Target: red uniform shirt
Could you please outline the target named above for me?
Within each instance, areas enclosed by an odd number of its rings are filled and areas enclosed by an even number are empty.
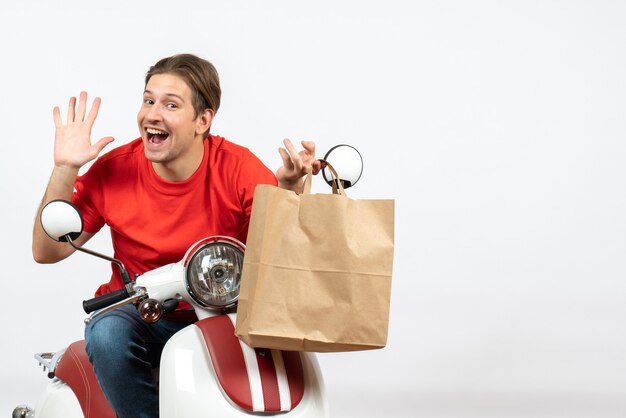
[[[247,149],[232,143],[219,136],[210,135],[205,142],[204,158],[199,168],[189,179],[181,182],[170,182],[162,179],[155,172],[150,161],[145,158],[143,144],[140,138],[109,152],[98,159],[85,174],[77,179],[73,201],[83,216],[85,232],[96,233],[105,223],[110,227],[115,257],[121,261],[132,276],[178,261],[182,258],[190,245],[205,237],[219,235],[234,237],[245,243],[251,209],[254,190],[257,184],[278,184],[274,174],[255,156]],[[124,287],[117,267],[112,267],[113,274],[109,282],[100,286],[95,295],[100,295]]]

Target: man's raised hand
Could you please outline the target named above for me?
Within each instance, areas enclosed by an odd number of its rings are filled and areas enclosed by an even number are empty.
[[[60,114],[60,110],[58,106],[54,107],[53,111],[53,115],[55,126],[55,135],[54,158],[55,166],[69,168],[77,170],[81,168],[86,163],[96,158],[103,148],[114,140],[113,137],[103,137],[94,144],[91,143],[91,130],[97,116],[101,101],[99,97],[95,98],[88,114],[86,114],[87,108],[87,93],[83,91],[79,95],[78,107],[76,107],[76,98],[72,97],[69,102],[67,114],[67,122],[64,124]]]

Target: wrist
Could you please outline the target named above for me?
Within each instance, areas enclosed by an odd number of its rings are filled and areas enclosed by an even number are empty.
[[[53,171],[53,176],[67,178],[77,177],[80,169],[81,168],[69,165],[59,164],[55,164]]]
[[[50,178],[47,191],[52,193],[52,195],[61,198],[67,198],[72,194],[76,180],[78,176],[79,168],[62,165],[55,165]]]
[[[292,182],[290,182],[283,180],[278,180],[278,187],[288,190],[294,191],[295,192],[299,194],[302,193],[304,183],[302,178],[299,178]]]

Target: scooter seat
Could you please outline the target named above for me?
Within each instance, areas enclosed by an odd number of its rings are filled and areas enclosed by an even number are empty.
[[[266,349],[252,348],[241,341],[235,336],[233,320],[228,314],[204,319],[195,323],[204,337],[214,369],[224,394],[234,403],[247,412],[265,412],[272,413],[291,410],[299,404],[304,395],[304,373],[300,353]]]
[[[110,405],[103,394],[85,350],[85,341],[81,340],[73,343],[67,348],[60,361],[56,369],[55,375],[60,379],[70,386],[77,398],[82,409],[85,418],[115,418],[116,416]]]

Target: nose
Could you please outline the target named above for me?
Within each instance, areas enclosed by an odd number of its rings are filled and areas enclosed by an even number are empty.
[[[158,104],[155,103],[147,108],[145,116],[147,120],[152,121],[157,121],[162,119],[161,108]]]

